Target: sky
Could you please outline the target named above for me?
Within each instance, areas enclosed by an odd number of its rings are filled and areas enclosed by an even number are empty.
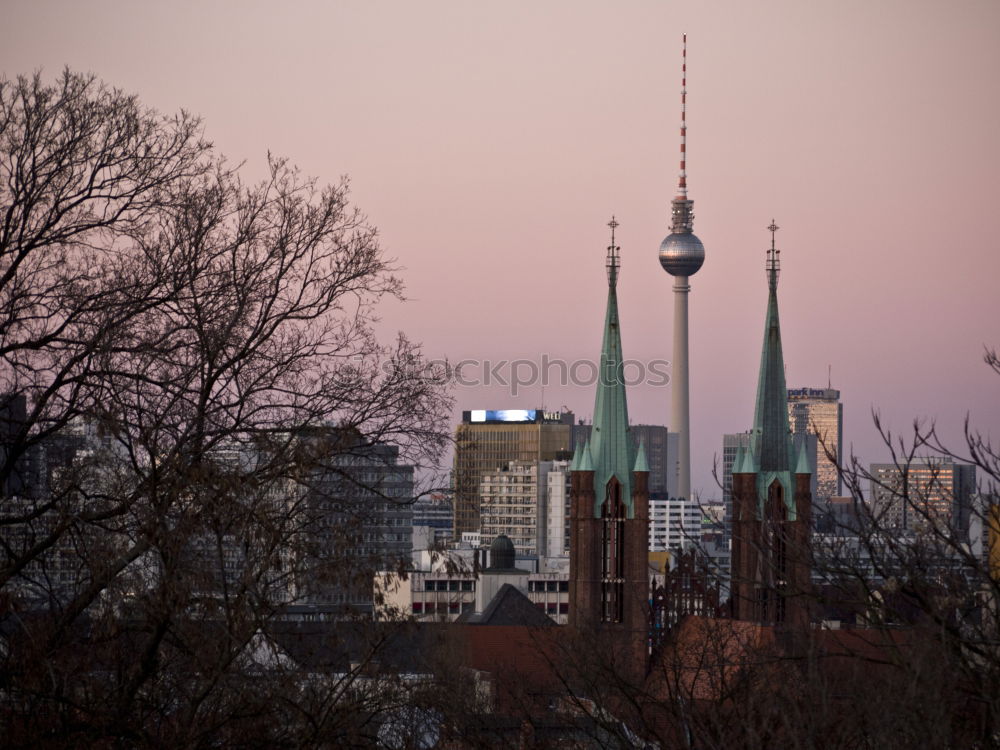
[[[779,300],[788,387],[833,385],[843,394],[845,446],[868,463],[888,456],[871,422],[874,409],[892,430],[906,432],[915,419],[935,420],[945,440],[960,448],[963,419],[1000,441],[1000,379],[983,364],[984,347],[1000,348],[1000,211],[1000,4],[994,0],[714,0],[710,2],[556,0],[235,2],[46,2],[6,0],[0,36],[0,72],[9,77],[38,70],[51,79],[65,66],[94,74],[166,114],[183,108],[204,117],[206,136],[253,179],[263,177],[268,153],[284,156],[324,184],[349,175],[354,201],[378,227],[385,252],[401,265],[408,300],[382,305],[380,329],[388,339],[402,329],[434,359],[490,361],[489,368],[507,380],[513,360],[595,361],[599,353],[607,289],[604,262],[612,213],[622,256],[619,302],[625,356],[646,364],[672,357],[672,281],[656,260],[677,183],[681,36],[688,33],[688,184],[707,261],[692,279],[689,316],[693,487],[704,499],[721,495],[710,474],[724,435],[751,427],[767,290],[763,264],[773,217],[782,260]],[[456,409],[564,407],[590,419],[594,396],[592,385],[560,385],[556,366],[548,386],[457,385]],[[654,378],[629,389],[630,416],[635,423],[669,424],[671,389]],[[483,367],[462,368],[465,381],[483,380]]]

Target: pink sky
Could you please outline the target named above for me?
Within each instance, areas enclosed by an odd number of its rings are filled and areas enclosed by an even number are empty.
[[[966,411],[981,428],[1000,438],[1000,382],[982,363],[983,345],[1000,346],[1000,210],[1000,2],[905,0],[651,2],[385,2],[358,0],[278,3],[6,2],[0,38],[0,69],[7,77],[40,69],[52,77],[64,66],[91,72],[166,113],[183,107],[204,117],[208,137],[234,160],[246,159],[249,175],[261,176],[270,149],[326,182],[350,174],[354,200],[380,229],[384,246],[404,267],[410,301],[383,308],[387,333],[401,327],[433,356],[463,358],[594,358],[598,354],[606,288],[603,265],[610,214],[617,214],[624,269],[619,287],[625,354],[640,360],[671,358],[671,279],[656,262],[676,184],[681,33],[688,32],[688,182],[707,262],[693,279],[690,305],[693,486],[715,497],[709,473],[723,434],[750,427],[766,299],[763,256],[773,215],[784,262],[779,293],[789,387],[824,385],[829,363],[845,403],[845,438],[866,461],[884,459],[869,413],[879,407],[892,427],[905,429],[916,415],[937,418],[945,436],[957,439]],[[514,399],[501,388],[457,389],[457,409],[533,407],[542,399],[538,387]],[[633,422],[667,423],[671,389],[647,386],[629,391]],[[591,416],[592,388],[548,387],[545,402]]]

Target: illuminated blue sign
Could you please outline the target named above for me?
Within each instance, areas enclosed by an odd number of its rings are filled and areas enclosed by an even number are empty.
[[[559,423],[563,422],[563,414],[558,411],[546,411],[542,409],[507,409],[505,410],[472,410],[463,412],[463,420],[467,423]]]
[[[496,422],[535,422],[538,413],[537,410],[513,409],[506,410],[471,410],[469,421],[473,423]]]

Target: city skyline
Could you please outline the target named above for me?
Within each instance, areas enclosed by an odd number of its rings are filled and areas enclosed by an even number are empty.
[[[677,67],[681,33],[689,33],[688,177],[698,201],[698,234],[713,253],[691,284],[692,474],[694,489],[717,497],[708,474],[722,434],[742,430],[750,421],[763,300],[761,273],[771,215],[782,225],[784,334],[790,383],[825,384],[829,365],[845,406],[845,453],[854,448],[865,462],[883,460],[869,412],[878,407],[892,428],[905,430],[916,416],[936,417],[952,445],[967,411],[983,431],[1000,421],[995,376],[980,362],[984,346],[997,346],[995,324],[1000,306],[992,286],[999,267],[990,219],[1000,183],[1000,98],[993,80],[1000,65],[1000,7],[978,2],[811,6],[775,1],[749,8],[735,2],[707,8],[641,3],[613,9],[592,4],[509,5],[301,4],[280,14],[261,4],[239,10],[182,4],[168,8],[11,4],[0,40],[1,68],[8,77],[41,69],[49,80],[64,66],[93,73],[167,114],[182,107],[204,117],[206,136],[235,162],[246,159],[250,174],[262,176],[270,149],[325,184],[349,173],[355,202],[380,229],[387,254],[398,257],[410,302],[380,306],[386,339],[401,327],[435,358],[593,357],[601,312],[591,302],[602,288],[607,216],[620,220],[623,348],[639,360],[670,359],[671,294],[656,259],[676,181]],[[454,423],[467,408],[567,407],[588,419],[592,387],[529,388],[514,398],[502,388],[456,388]],[[629,388],[633,422],[669,425],[670,386]]]

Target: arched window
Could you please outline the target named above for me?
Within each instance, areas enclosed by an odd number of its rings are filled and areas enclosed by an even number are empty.
[[[624,537],[626,512],[625,505],[622,499],[622,486],[613,476],[606,485],[605,499],[601,507],[602,529],[602,613],[601,618],[603,622],[622,622],[624,618],[625,550],[625,541]]]
[[[786,530],[787,510],[784,499],[784,489],[778,480],[774,480],[768,489],[768,497],[765,513],[765,531],[768,578],[769,587],[774,588],[771,595],[773,611],[766,618],[776,622],[783,622],[785,618],[785,590],[788,580],[786,538]]]

